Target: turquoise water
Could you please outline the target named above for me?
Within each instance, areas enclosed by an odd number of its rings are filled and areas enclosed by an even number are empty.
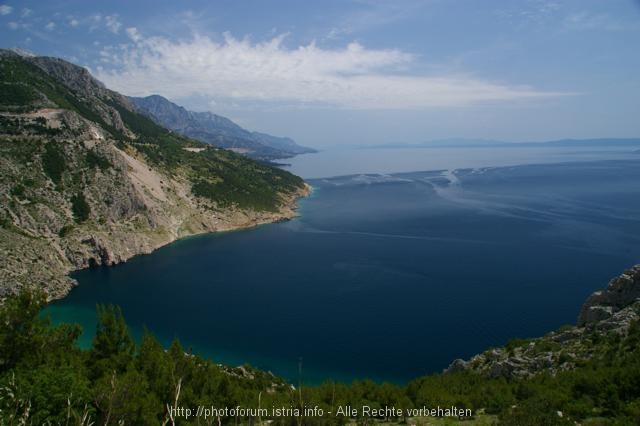
[[[86,327],[85,344],[95,326],[95,303],[118,303],[137,336],[145,325],[166,343],[176,336],[195,352],[227,364],[249,363],[297,381],[298,360],[302,357],[304,382],[315,383],[330,378],[345,381],[363,377],[400,382],[445,368],[454,358],[467,357],[515,337],[533,337],[576,320],[580,305],[590,293],[640,258],[640,160],[618,160],[390,174],[370,174],[311,180],[315,194],[301,203],[300,218],[254,229],[185,239],[116,267],[85,270],[74,274],[80,283],[67,298],[47,308],[55,321],[76,321]]]

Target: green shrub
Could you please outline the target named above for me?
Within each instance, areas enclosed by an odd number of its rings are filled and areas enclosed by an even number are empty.
[[[19,198],[23,198],[25,194],[25,187],[21,184],[16,184],[11,190],[11,195],[12,195]]]
[[[69,234],[73,229],[73,225],[67,224],[69,225],[65,225],[59,230],[58,234],[60,238],[63,238]]]
[[[111,162],[106,158],[93,150],[89,150],[86,154],[85,161],[89,168],[98,168],[101,170],[106,170],[112,166]]]
[[[510,340],[506,343],[505,348],[510,354],[513,354],[513,351],[517,348],[527,346],[531,341],[531,339],[514,338]]]
[[[51,141],[45,145],[45,151],[42,157],[42,164],[45,174],[57,185],[61,184],[63,172],[66,170],[66,160],[62,149],[57,142]]]
[[[80,192],[71,198],[73,216],[77,223],[81,223],[85,221],[89,218],[90,214],[90,207],[87,202],[83,194]]]
[[[37,100],[37,96],[33,89],[25,85],[21,84],[2,83],[0,87],[0,105],[13,106],[21,106]]]

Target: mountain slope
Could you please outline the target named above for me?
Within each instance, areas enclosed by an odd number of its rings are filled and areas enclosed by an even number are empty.
[[[315,150],[297,145],[291,138],[278,137],[256,132],[249,132],[227,118],[208,112],[193,112],[175,104],[160,95],[152,95],[144,98],[129,97],[130,100],[140,112],[146,115],[157,123],[185,136],[222,148],[234,150],[255,159],[268,160],[291,157],[298,154],[315,152]]]
[[[185,235],[249,226],[294,216],[295,198],[307,193],[308,189],[301,179],[282,170],[266,166],[236,154],[176,135],[137,113],[127,98],[106,88],[82,68],[59,59],[39,57],[24,57],[8,51],[0,51],[0,256],[0,295],[15,292],[26,286],[43,287],[50,297],[62,297],[74,282],[65,275],[72,270],[94,265],[118,263],[140,253],[145,253]]]

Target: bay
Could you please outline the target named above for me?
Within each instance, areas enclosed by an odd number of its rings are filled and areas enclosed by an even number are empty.
[[[66,298],[50,305],[47,310],[55,322],[79,322],[85,329],[81,344],[88,345],[95,327],[95,303],[119,304],[136,337],[148,326],[166,345],[176,336],[195,352],[225,364],[248,363],[297,381],[300,361],[304,383],[317,383],[329,378],[344,381],[365,377],[402,383],[423,374],[440,371],[456,358],[464,358],[512,339],[541,335],[563,324],[574,323],[584,298],[640,258],[640,160],[627,150],[560,155],[552,164],[522,164],[537,158],[515,159],[517,166],[458,168],[446,167],[426,172],[367,173],[312,179],[314,194],[301,202],[300,217],[288,222],[262,226],[254,229],[187,238],[116,267],[83,270],[72,274],[81,283]],[[407,167],[415,167],[410,151],[402,150],[407,157]],[[455,158],[438,164],[457,165]]]

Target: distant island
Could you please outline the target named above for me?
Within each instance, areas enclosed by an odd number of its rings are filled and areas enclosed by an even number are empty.
[[[640,138],[603,138],[581,139],[564,139],[548,141],[530,142],[511,142],[487,139],[449,138],[451,139],[440,139],[417,143],[406,143],[371,145],[360,145],[361,148],[369,148],[373,149],[378,148],[462,148],[485,147],[517,148],[528,147],[597,147],[605,146],[628,147],[640,147]]]

